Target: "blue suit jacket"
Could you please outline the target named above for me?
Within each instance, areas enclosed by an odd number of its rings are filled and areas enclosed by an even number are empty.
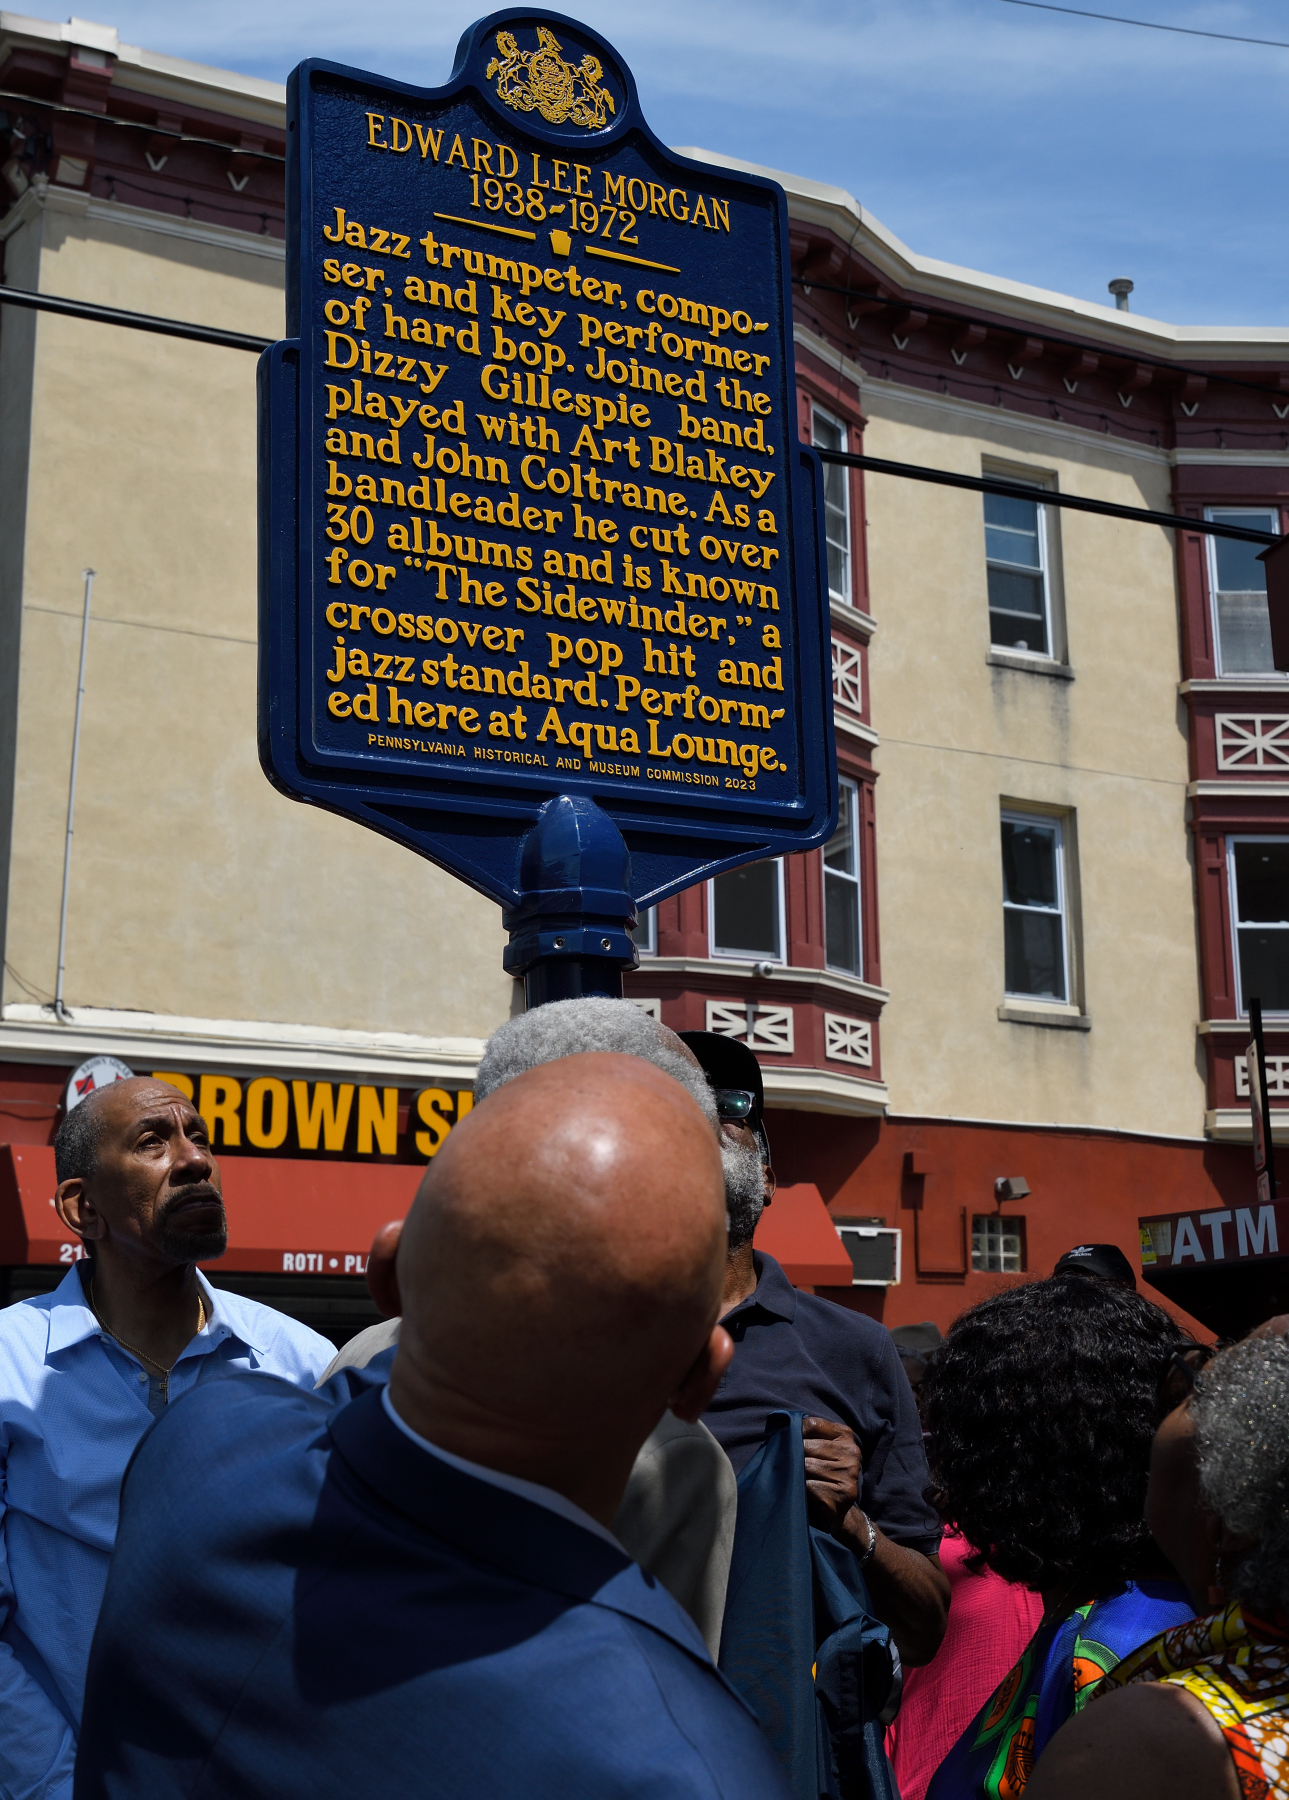
[[[786,1783],[753,1718],[712,1667],[698,1632],[667,1593],[613,1545],[545,1508],[458,1471],[423,1452],[390,1422],[375,1386],[344,1405],[259,1376],[199,1390],[170,1408],[141,1446],[126,1478],[117,1546],[91,1654],[76,1774],[76,1800],[201,1796],[203,1800],[352,1800],[359,1795],[476,1800],[569,1800],[569,1796],[728,1796],[733,1800],[787,1800]]]

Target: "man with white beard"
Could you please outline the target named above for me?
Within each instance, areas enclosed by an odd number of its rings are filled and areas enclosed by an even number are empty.
[[[947,1622],[949,1587],[939,1561],[940,1521],[924,1495],[929,1480],[916,1404],[889,1332],[864,1315],[793,1287],[775,1258],[753,1248],[753,1233],[776,1185],[763,1119],[764,1091],[758,1060],[743,1043],[714,1033],[679,1034],[705,1070],[722,1120],[722,1147],[730,1236],[721,1321],[735,1342],[735,1355],[703,1419],[740,1472],[763,1442],[768,1414],[778,1410],[804,1412],[805,1473],[813,1520],[851,1550],[862,1565],[874,1610],[891,1631],[905,1665],[925,1664],[936,1652]]]

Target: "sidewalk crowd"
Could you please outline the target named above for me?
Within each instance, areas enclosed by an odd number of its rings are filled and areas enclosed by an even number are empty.
[[[53,1292],[0,1311],[0,1796],[5,1800],[358,1800],[729,1796],[729,1800],[1289,1800],[1289,1319],[1271,1319],[1234,1344],[1190,1342],[1111,1246],[1075,1246],[1048,1276],[1007,1285],[952,1324],[896,1330],[795,1287],[753,1237],[775,1188],[760,1069],[731,1038],[672,1033],[626,1001],[582,998],[511,1018],[487,1044],[471,1110],[430,1162],[406,1218],[377,1235],[368,1280],[386,1318],[341,1349],[276,1311],[214,1287],[200,1271],[227,1242],[219,1171],[204,1120],[173,1086],[138,1077],[93,1092],[66,1115],[55,1140],[58,1215],[87,1251]]]

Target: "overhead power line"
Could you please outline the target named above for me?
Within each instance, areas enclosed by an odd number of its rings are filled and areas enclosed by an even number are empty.
[[[273,340],[231,330],[174,320],[48,294],[17,289],[0,283],[0,306],[8,305],[60,314],[152,333],[177,337],[257,353],[264,352]]]
[[[958,472],[837,451],[817,451],[824,462],[924,482],[1001,496],[1040,500],[1041,504],[1271,546],[1281,541],[1277,536],[1247,528],[1133,507],[1052,490],[997,476],[973,477]],[[256,352],[268,349],[271,340],[220,328],[207,327],[0,285],[0,306],[16,305],[123,327]]]
[[[1266,47],[1289,48],[1289,42],[1254,38],[1128,18],[1053,4],[1048,0],[1004,0],[1004,3],[1020,5],[1035,9],[1115,23],[1208,39]]]
[[[1271,546],[1281,541],[1277,535],[1202,519],[1122,505],[994,476],[974,477],[957,472],[839,451],[816,449],[822,462],[908,479],[1009,498],[1017,498],[1050,506],[1218,537]]]

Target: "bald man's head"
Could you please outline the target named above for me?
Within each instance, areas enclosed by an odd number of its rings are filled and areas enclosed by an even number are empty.
[[[701,1110],[675,1079],[635,1055],[595,1053],[569,1056],[517,1076],[480,1103],[453,1132],[427,1172],[403,1232],[397,1272],[404,1313],[394,1391],[396,1405],[409,1387],[458,1419],[474,1419],[482,1432],[520,1432],[550,1442],[584,1436],[589,1420],[622,1447],[631,1439],[626,1465],[702,1353],[718,1316],[726,1249],[725,1197],[719,1146]]]

